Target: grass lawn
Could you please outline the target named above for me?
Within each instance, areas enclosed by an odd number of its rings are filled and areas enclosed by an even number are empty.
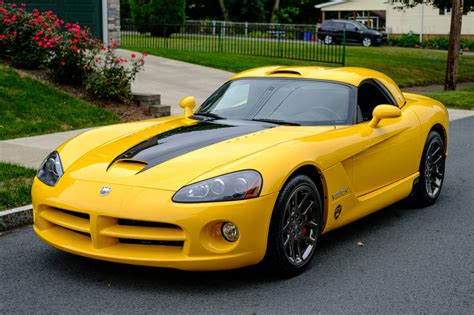
[[[346,65],[351,66],[371,68],[383,72],[391,77],[402,87],[427,85],[444,83],[444,76],[447,53],[418,49],[391,47],[377,47],[367,48],[359,46],[347,46],[346,51]],[[125,37],[123,44],[124,48],[137,51],[145,51],[151,54],[225,70],[233,72],[239,72],[251,68],[269,65],[322,65],[314,62],[279,58],[216,53],[200,52],[159,48],[153,48],[152,41],[145,47],[136,46],[133,41],[127,41]],[[462,56],[460,61],[458,81],[474,81],[474,56]]]
[[[65,93],[56,88],[27,77],[21,77],[13,70],[4,64],[0,64],[0,140],[76,129],[109,124],[121,121],[115,114]]]
[[[35,170],[14,165],[0,162],[0,211],[29,204],[31,203],[31,185],[36,173]]]
[[[428,94],[427,96],[438,100],[448,107],[454,108],[474,110],[474,88],[468,88],[462,90],[442,92],[432,93]]]

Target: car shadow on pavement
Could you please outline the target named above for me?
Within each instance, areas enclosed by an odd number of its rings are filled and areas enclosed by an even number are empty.
[[[255,266],[229,271],[201,272],[192,272],[161,268],[128,265],[106,262],[82,257],[51,249],[44,253],[45,264],[51,266],[50,273],[56,273],[55,278],[60,279],[69,278],[68,281],[77,281],[87,285],[100,285],[130,290],[154,290],[172,292],[202,293],[206,288],[210,288],[214,291],[220,288],[227,291],[238,290],[253,285],[258,285],[276,282],[293,281],[299,277],[288,279],[282,279],[269,274],[259,266]],[[412,216],[423,215],[419,213],[425,209],[413,209],[407,202],[402,201],[337,230],[328,233],[321,238],[316,256],[306,272],[325,272],[331,269],[331,258],[335,255],[341,255],[341,251],[356,250],[361,246],[356,243],[372,236],[379,230],[384,230],[390,227],[397,227],[400,221],[411,220]]]

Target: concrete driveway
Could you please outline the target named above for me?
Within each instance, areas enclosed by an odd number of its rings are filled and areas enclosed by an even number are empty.
[[[154,93],[161,94],[162,104],[171,106],[172,115],[181,114],[182,110],[178,105],[181,98],[191,95],[195,97],[198,105],[199,105],[214,91],[231,77],[233,73],[170,59],[148,55],[146,59],[144,71],[140,72],[132,86],[133,93]],[[124,59],[130,57],[131,51],[121,49],[117,51]]]

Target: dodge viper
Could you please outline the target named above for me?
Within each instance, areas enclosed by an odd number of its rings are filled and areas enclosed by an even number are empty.
[[[431,205],[438,199],[443,185],[448,136],[448,112],[442,104],[425,96],[403,93],[391,79],[382,73],[361,68],[286,67],[272,66],[245,71],[236,75],[218,89],[196,110],[194,97],[186,97],[180,102],[184,115],[102,127],[86,132],[66,142],[46,157],[39,169],[33,185],[34,230],[43,241],[63,251],[92,258],[121,263],[191,270],[223,270],[258,264],[283,275],[294,275],[303,271],[315,255],[321,235],[406,198],[421,206]]]

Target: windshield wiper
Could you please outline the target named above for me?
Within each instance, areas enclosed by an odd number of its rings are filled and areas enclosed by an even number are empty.
[[[196,114],[195,112],[193,116],[201,116],[203,117],[215,119],[215,120],[220,119],[225,119],[225,118],[219,115],[213,113],[207,112],[197,112]]]
[[[264,122],[269,123],[280,125],[296,126],[300,126],[301,124],[296,122],[281,120],[270,119],[266,119],[262,118],[263,119],[256,118],[258,119],[252,119],[252,121]]]

